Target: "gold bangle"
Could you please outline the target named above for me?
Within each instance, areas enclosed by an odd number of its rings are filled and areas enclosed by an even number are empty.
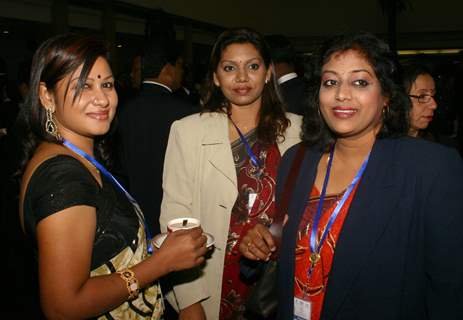
[[[139,292],[139,284],[134,272],[131,269],[127,268],[125,269],[117,272],[121,278],[121,279],[125,281],[129,295],[129,299],[133,299],[137,297]]]

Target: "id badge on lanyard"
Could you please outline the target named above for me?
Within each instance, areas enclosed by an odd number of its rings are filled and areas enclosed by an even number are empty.
[[[251,192],[248,195],[248,202],[247,204],[248,214],[251,214],[251,212],[254,206],[254,204],[257,198],[257,193]]]
[[[295,297],[294,298],[294,315],[293,320],[310,320],[311,318],[311,311],[312,306],[310,301],[306,301],[302,299]]]
[[[243,143],[246,149],[246,151],[250,159],[250,161],[256,169],[257,173],[258,176],[263,173],[261,171],[263,167],[263,166],[259,160],[259,159],[254,153],[249,143],[238,127],[236,125],[230,117],[231,124],[232,123],[233,124],[238,133],[240,137],[241,142]],[[248,199],[247,204],[248,215],[250,215],[254,206],[256,200],[258,196],[258,194],[254,192],[250,192],[248,195]]]

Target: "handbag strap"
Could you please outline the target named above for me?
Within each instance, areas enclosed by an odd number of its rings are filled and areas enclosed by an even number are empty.
[[[277,204],[276,213],[272,224],[269,229],[269,230],[273,236],[278,248],[281,239],[284,219],[285,215],[287,212],[290,198],[299,173],[300,168],[304,157],[305,151],[305,146],[302,142],[298,147],[295,157],[293,159],[290,170],[285,183],[280,200]]]

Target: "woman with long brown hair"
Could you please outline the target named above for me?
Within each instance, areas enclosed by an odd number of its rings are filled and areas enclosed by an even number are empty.
[[[244,306],[250,286],[239,278],[239,263],[240,255],[237,249],[243,233],[258,222],[271,226],[274,215],[274,197],[276,172],[282,153],[300,140],[300,117],[286,112],[278,94],[268,47],[260,34],[250,29],[240,28],[225,31],[217,39],[212,50],[205,92],[202,98],[203,112],[177,121],[172,125],[165,161],[163,187],[164,193],[161,211],[161,228],[166,228],[167,221],[175,217],[188,216],[200,219],[203,229],[215,236],[215,248],[202,270],[191,271],[184,280],[176,279],[173,289],[172,302],[180,311],[180,319],[237,319],[241,319],[245,311]]]

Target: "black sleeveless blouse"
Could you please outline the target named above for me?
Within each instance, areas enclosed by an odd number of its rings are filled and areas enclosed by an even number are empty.
[[[125,195],[102,174],[102,188],[85,166],[75,158],[65,155],[59,155],[41,163],[33,174],[29,182],[24,199],[24,221],[26,232],[33,240],[36,247],[36,226],[43,219],[62,210],[73,206],[84,205],[96,207],[96,231],[93,247],[92,263],[91,270],[107,262],[125,248],[129,246],[135,251],[138,244],[137,233],[139,222],[137,215],[132,205]],[[77,245],[80,239],[75,239]]]

